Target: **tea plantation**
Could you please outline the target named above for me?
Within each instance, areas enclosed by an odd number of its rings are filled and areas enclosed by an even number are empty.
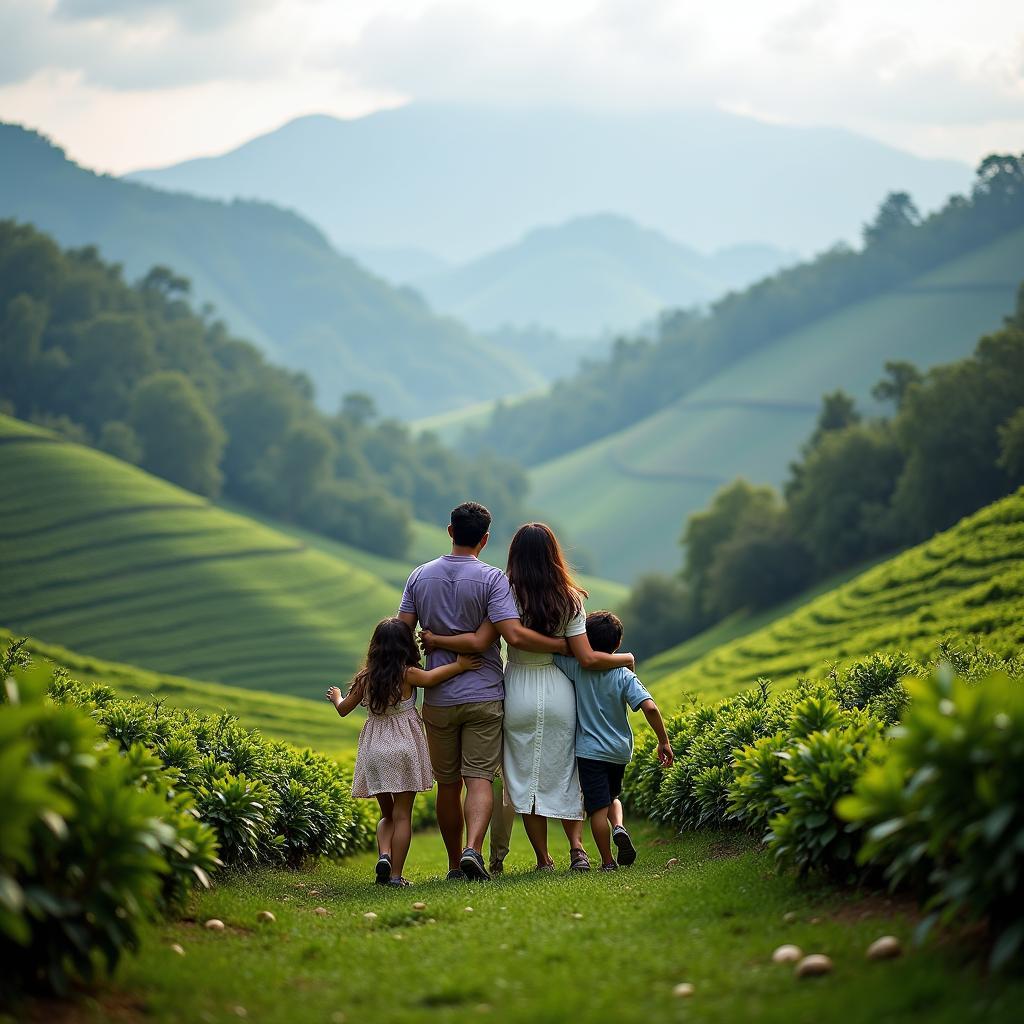
[[[314,696],[326,681],[347,678],[361,660],[372,625],[397,607],[400,591],[365,570],[262,525],[212,505],[198,497],[95,450],[67,443],[24,423],[0,416],[0,559],[0,622],[16,634],[24,633],[102,657],[179,675],[234,684],[253,689]]]
[[[657,698],[670,707],[688,693],[708,698],[726,695],[764,676],[777,683],[791,683],[830,664],[875,652],[901,650],[926,660],[945,636],[978,637],[991,652],[1010,655],[1024,643],[1024,494],[1023,490],[965,519],[948,531],[873,568],[755,631],[718,646],[680,668],[681,649],[672,649],[642,666],[642,674]]]

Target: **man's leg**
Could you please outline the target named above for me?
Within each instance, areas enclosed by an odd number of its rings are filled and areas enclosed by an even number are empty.
[[[464,823],[462,799],[462,780],[454,783],[438,783],[436,802],[436,814],[439,828],[449,861],[449,870],[459,870],[459,862],[463,848]]]
[[[491,818],[494,803],[493,794],[493,782],[501,766],[503,739],[503,701],[492,701],[461,705],[461,772],[466,789],[465,808],[466,834],[466,848],[461,859],[461,867],[471,879],[485,880],[490,877],[486,870],[482,854],[484,837]]]
[[[503,871],[503,862],[509,851],[510,840],[515,818],[514,808],[510,804],[506,805],[503,799],[503,783],[496,781],[492,789],[493,807],[490,823],[489,842],[489,869],[493,874]]]
[[[449,862],[449,870],[458,870],[463,844],[464,823],[462,801],[461,756],[461,736],[456,707],[439,707],[425,705],[422,711],[433,772],[438,784],[436,803],[437,822],[446,850]]]
[[[484,837],[492,815],[493,803],[492,780],[470,777],[466,777],[464,781],[466,788],[465,806],[466,846],[482,854]]]

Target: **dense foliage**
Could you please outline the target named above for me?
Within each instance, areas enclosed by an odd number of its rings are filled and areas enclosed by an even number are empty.
[[[348,395],[335,415],[324,416],[312,402],[313,386],[307,377],[270,365],[253,345],[230,336],[223,323],[190,308],[188,281],[159,266],[134,285],[125,284],[119,267],[101,261],[94,247],[63,251],[33,228],[0,221],[0,410],[55,428],[74,439],[93,444],[198,493],[214,496],[222,492],[257,509],[375,552],[400,555],[408,546],[412,515],[438,521],[469,494],[491,506],[499,528],[514,526],[525,490],[525,476],[512,465],[484,454],[469,461],[454,454],[430,434],[416,436],[398,421],[380,418],[371,399],[359,394]]]
[[[866,422],[842,390],[825,396],[817,426],[794,463],[782,497],[769,487],[738,480],[718,492],[707,509],[688,517],[682,540],[687,555],[681,582],[686,595],[659,635],[649,638],[650,650],[663,649],[736,610],[767,608],[832,574],[889,551],[921,541],[1024,483],[1024,459],[1020,458],[1024,403],[1024,286],[1015,313],[1001,329],[981,339],[971,357],[922,373],[908,363],[890,362],[874,393],[895,404],[894,416]],[[630,620],[659,621],[650,601],[655,593],[647,580],[646,590],[634,589],[628,610]]]
[[[874,220],[864,228],[864,244],[858,251],[842,243],[809,262],[782,271],[741,292],[726,295],[703,313],[676,310],[661,317],[655,338],[619,339],[607,360],[586,362],[575,376],[557,383],[548,394],[509,405],[499,404],[488,425],[470,439],[473,445],[487,445],[531,464],[545,460],[615,432],[678,399],[733,361],[777,338],[852,303],[891,288],[959,254],[964,253],[1024,223],[1024,159],[1010,155],[991,155],[981,162],[969,197],[953,196],[942,209],[923,219],[906,193],[893,193],[883,202]]]
[[[762,837],[781,867],[826,873],[843,881],[879,879],[883,869],[894,883],[913,879],[949,917],[965,911],[989,921],[1000,936],[994,958],[1001,963],[1024,941],[1021,919],[1024,877],[1019,837],[1024,794],[1024,663],[1016,658],[1003,660],[976,648],[965,652],[946,642],[932,665],[919,665],[902,654],[874,655],[820,680],[805,680],[773,697],[768,682],[712,706],[692,704],[665,723],[678,760],[669,770],[660,766],[651,736],[644,736],[626,773],[626,798],[635,810],[682,829],[738,825]]]

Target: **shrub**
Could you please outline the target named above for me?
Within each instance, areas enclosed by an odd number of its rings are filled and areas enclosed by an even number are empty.
[[[999,673],[972,684],[945,668],[909,685],[912,701],[882,763],[870,769],[857,783],[853,794],[840,802],[839,814],[858,827],[868,827],[861,861],[883,867],[892,885],[913,879],[932,892],[927,904],[932,912],[924,926],[956,916],[988,919],[997,938],[991,955],[994,967],[1007,962],[1024,944],[1024,686]]]
[[[195,880],[205,883],[216,862],[216,845],[210,830],[195,819],[189,795],[174,790],[173,781],[141,747],[131,747],[126,757],[104,740],[97,725],[79,708],[58,706],[45,699],[45,682],[38,673],[21,673],[17,683],[9,678],[4,685],[6,702],[0,710],[0,799],[4,808],[4,826],[0,834],[0,953],[4,966],[0,988],[12,994],[29,987],[66,991],[72,978],[91,979],[100,961],[113,970],[124,950],[135,948],[142,919],[178,904]]]

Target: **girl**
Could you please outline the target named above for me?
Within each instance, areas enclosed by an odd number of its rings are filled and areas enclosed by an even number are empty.
[[[570,867],[577,871],[590,870],[589,859],[582,845],[584,810],[575,757],[576,703],[573,683],[554,665],[552,655],[531,653],[510,646],[505,670],[504,755],[503,771],[506,799],[521,817],[537,859],[537,870],[553,870],[547,843],[547,818],[560,819],[570,844]],[[547,635],[565,638],[571,653],[587,668],[602,671],[618,667],[634,668],[633,655],[593,651],[586,634],[585,591],[574,581],[556,536],[546,524],[533,523],[522,526],[513,537],[508,553],[507,572],[523,626]],[[488,620],[474,633],[449,637],[421,631],[425,646],[467,653],[482,650],[498,636],[495,627]]]
[[[379,857],[376,867],[376,883],[404,887],[410,884],[402,875],[410,843],[412,810],[416,792],[431,790],[434,781],[420,717],[415,706],[415,687],[431,687],[481,664],[480,657],[460,655],[454,663],[426,671],[420,668],[420,655],[411,628],[397,617],[382,620],[375,629],[368,648],[365,667],[358,672],[344,698],[338,686],[329,687],[325,695],[343,718],[361,703],[368,709],[367,719],[359,735],[357,757],[353,775],[353,797],[362,798],[377,797],[382,816],[376,829]]]

